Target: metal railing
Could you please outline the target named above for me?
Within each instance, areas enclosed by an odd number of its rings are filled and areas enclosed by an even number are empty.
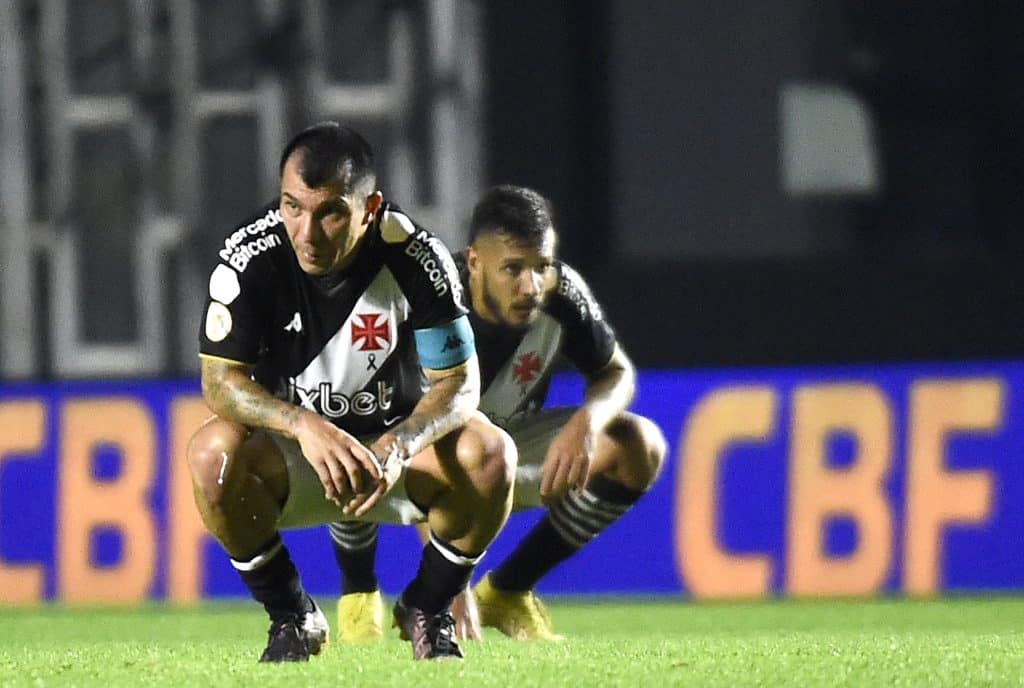
[[[333,37],[329,23],[331,0],[262,0],[237,6],[252,14],[239,23],[262,38],[301,41],[301,60],[293,73],[263,65],[249,87],[218,89],[203,81],[201,35],[205,19],[202,1],[126,0],[119,7],[118,41],[128,76],[116,88],[93,92],[76,84],[76,43],[81,37],[69,16],[72,0],[0,0],[0,337],[0,379],[149,376],[196,371],[195,332],[205,288],[207,256],[199,256],[189,245],[197,231],[216,231],[202,225],[206,151],[202,131],[216,121],[241,117],[256,124],[248,153],[259,167],[251,197],[253,208],[276,193],[278,153],[291,131],[315,119],[338,118],[385,129],[390,141],[382,162],[388,197],[397,199],[416,219],[454,245],[462,244],[463,224],[480,185],[482,80],[479,7],[466,0],[426,0],[387,4],[385,26],[361,34],[346,26]],[[133,181],[130,199],[108,199],[131,208],[130,246],[118,246],[120,259],[130,261],[131,296],[118,304],[94,304],[81,285],[110,277],[85,271],[85,248],[115,236],[101,218],[84,218],[76,204],[96,166],[94,160],[82,159],[78,143],[83,136],[119,136],[130,150],[113,163],[131,167],[121,172]],[[360,35],[386,43],[387,72],[375,82],[346,82],[330,75],[328,65],[338,40]],[[167,107],[162,111],[146,101],[155,87]],[[103,319],[129,323],[109,337]],[[295,24],[293,33],[281,33],[281,27]]]

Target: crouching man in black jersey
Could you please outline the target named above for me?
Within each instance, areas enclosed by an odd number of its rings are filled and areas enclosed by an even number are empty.
[[[383,199],[376,187],[371,148],[361,136],[332,122],[301,131],[281,154],[281,196],[227,236],[209,281],[209,297],[200,336],[203,395],[215,415],[194,435],[187,450],[197,504],[208,529],[220,541],[255,599],[263,604],[272,622],[262,661],[299,661],[318,653],[330,635],[324,615],[304,590],[278,531],[337,521],[427,523],[430,532],[418,572],[396,603],[394,618],[417,659],[460,657],[450,607],[453,597],[465,588],[476,563],[508,517],[516,451],[508,436],[476,411],[480,389],[479,370],[457,270],[444,245]]]
[[[545,506],[546,513],[510,556],[482,579],[472,594],[461,595],[454,607],[460,636],[480,637],[473,601],[479,606],[479,621],[517,639],[560,640],[543,605],[532,591],[539,579],[622,516],[647,491],[659,474],[667,447],[661,432],[652,421],[626,411],[635,391],[635,371],[585,282],[575,270],[555,259],[556,235],[549,202],[531,189],[503,185],[489,190],[474,209],[470,229],[470,246],[457,260],[475,334],[483,384],[480,410],[512,436],[519,453],[513,509]],[[377,529],[371,524],[333,523],[330,530],[343,577],[343,593],[338,605],[341,640],[366,641],[380,637],[383,612],[373,565]],[[580,407],[542,409],[557,358],[565,357],[586,379],[585,401]]]

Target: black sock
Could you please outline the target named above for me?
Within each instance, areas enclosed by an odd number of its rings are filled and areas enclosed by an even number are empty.
[[[601,475],[592,478],[583,493],[570,493],[563,500],[552,506],[509,556],[489,574],[491,584],[499,590],[517,592],[531,590],[544,575],[573,554],[622,515],[642,496],[643,492],[626,487]]]
[[[431,532],[429,542],[425,545],[419,569],[416,576],[402,594],[402,600],[407,606],[418,608],[428,615],[433,615],[449,607],[455,596],[465,589],[475,566],[484,553],[470,554],[462,552],[448,543],[442,542]]]
[[[373,592],[379,589],[379,582],[375,571],[378,525],[374,523],[368,523],[352,521],[342,521],[329,524],[333,552],[342,575],[342,595]]]
[[[303,589],[298,571],[280,537],[277,533],[273,538],[247,560],[241,561],[232,558],[231,562],[238,572],[254,598],[263,605],[271,619],[277,620],[290,615],[300,615],[313,610],[312,601]]]
[[[489,573],[491,584],[498,590],[520,592],[532,589],[541,578],[559,563],[568,558],[577,551],[578,547],[565,541],[553,527],[547,514],[544,514],[534,527],[500,565]]]

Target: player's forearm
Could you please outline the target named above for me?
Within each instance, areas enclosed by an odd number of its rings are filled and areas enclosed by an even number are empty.
[[[216,361],[204,361],[202,375],[203,397],[210,409],[220,417],[240,423],[249,427],[268,429],[290,437],[294,437],[294,429],[304,411],[298,406],[276,398],[264,387],[250,378],[246,370],[238,366]]]
[[[627,358],[617,351],[610,362],[599,372],[587,380],[583,409],[589,416],[591,427],[595,430],[603,428],[620,413],[627,409],[632,400],[635,390],[635,371]]]
[[[414,408],[412,414],[389,432],[403,448],[406,456],[410,457],[466,423],[479,403],[479,372],[474,358],[471,365],[460,366],[459,370],[431,380],[430,387]]]

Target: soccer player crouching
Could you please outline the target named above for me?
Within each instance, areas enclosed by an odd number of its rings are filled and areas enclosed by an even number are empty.
[[[626,411],[636,387],[633,367],[585,282],[572,268],[555,259],[556,235],[549,201],[531,189],[503,185],[489,190],[476,206],[471,219],[469,248],[457,259],[475,333],[484,389],[479,408],[513,437],[519,453],[513,509],[545,506],[546,513],[506,560],[487,574],[470,594],[461,595],[455,608],[460,634],[471,637],[480,635],[474,617],[474,596],[482,623],[517,639],[559,640],[547,611],[533,592],[538,580],[622,516],[650,488],[659,473],[666,450],[664,438],[654,422]],[[343,577],[343,593],[339,603],[340,638],[345,642],[379,639],[382,609],[374,566],[376,526],[333,523],[329,529]],[[555,363],[562,355],[586,377],[585,401],[580,407],[542,409]]]
[[[516,452],[507,435],[475,410],[479,399],[479,370],[456,269],[446,249],[377,192],[371,148],[359,134],[332,122],[301,131],[282,151],[280,197],[227,237],[212,274],[200,341],[203,395],[215,415],[194,434],[187,451],[197,504],[207,528],[220,541],[253,597],[263,605],[271,619],[268,643],[260,661],[307,661],[330,638],[325,616],[305,591],[278,531],[337,521],[411,523],[425,521],[431,531],[417,573],[395,605],[394,616],[416,659],[461,658],[449,605],[455,595],[465,589],[475,564],[508,517]]]

